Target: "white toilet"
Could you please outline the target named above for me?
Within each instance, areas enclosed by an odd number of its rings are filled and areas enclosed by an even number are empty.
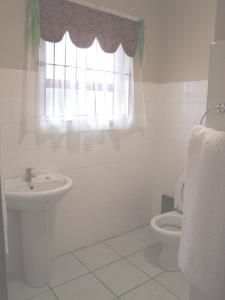
[[[182,213],[183,209],[183,205],[184,183],[185,185],[184,175],[181,175],[178,179],[176,184],[175,191],[175,198],[174,202],[175,210],[171,212],[166,213],[156,216],[151,220],[150,225],[152,232],[157,240],[161,243],[162,249],[159,258],[159,265],[164,269],[171,271],[175,271],[179,270],[178,263],[178,255],[179,245],[181,234]]]

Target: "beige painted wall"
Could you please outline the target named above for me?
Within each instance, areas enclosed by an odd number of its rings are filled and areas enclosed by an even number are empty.
[[[161,24],[162,28],[161,37],[161,53],[159,81],[164,82],[200,80],[208,79],[209,47],[214,37],[214,28],[216,9],[216,0],[162,0],[162,20]]]
[[[0,50],[0,68],[25,69],[24,64],[24,50],[25,38],[24,40],[25,32],[25,18],[26,4],[27,0],[0,0],[0,39],[1,43]],[[113,1],[107,0],[89,0],[94,4],[106,6],[129,14],[136,17],[145,19],[146,27],[146,60],[143,75],[144,81],[156,81],[159,68],[158,67],[159,44],[160,34],[160,0],[122,0],[124,1],[118,0]]]
[[[215,41],[225,40],[225,0],[218,0],[217,11],[216,25],[215,32]]]
[[[25,19],[25,8],[26,0],[1,0],[0,3],[0,68],[6,68],[23,69],[24,51]]]
[[[146,55],[143,74],[144,81],[157,82],[166,82],[196,80],[208,79],[209,48],[214,36],[214,28],[217,0],[142,0],[138,1],[132,0],[88,0],[92,3],[115,9],[137,17],[145,19],[146,29]],[[25,6],[26,0],[1,0],[0,3],[0,67],[5,68],[24,69],[24,50]],[[224,27],[220,26],[220,32],[225,32]]]

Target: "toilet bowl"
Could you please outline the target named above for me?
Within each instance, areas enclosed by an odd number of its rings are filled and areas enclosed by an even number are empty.
[[[185,183],[184,179],[184,175],[181,175],[178,179],[176,184],[175,191],[175,206],[176,210],[166,213],[158,215],[152,218],[150,225],[153,234],[158,241],[161,245],[161,252],[159,256],[159,265],[164,269],[170,271],[175,271],[179,270],[178,263],[178,255],[179,245],[181,234],[182,215],[183,207],[183,203],[184,183]]]

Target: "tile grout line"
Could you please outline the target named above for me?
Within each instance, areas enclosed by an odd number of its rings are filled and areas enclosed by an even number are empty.
[[[138,288],[143,286],[147,283],[153,280],[151,279],[153,278],[149,278],[149,279],[143,282],[142,283],[137,285],[131,289],[125,292],[118,296],[118,297],[122,297],[127,294],[133,291]]]
[[[150,275],[146,273],[142,270],[141,270],[132,264],[131,265],[135,267],[138,271],[144,273],[148,278],[149,279],[140,284],[135,286],[135,287],[127,291],[126,292],[126,293],[120,295],[116,295],[102,280],[98,278],[94,272],[98,270],[108,266],[112,264],[120,261],[125,260],[129,263],[130,263],[127,259],[115,250],[108,245],[106,244],[109,248],[122,257],[120,259],[109,264],[101,267],[91,272],[96,278],[97,279],[116,296],[115,300],[118,299],[125,294],[139,287],[152,280],[153,279]],[[74,252],[73,255],[82,263],[77,257]],[[139,252],[143,251],[145,248],[144,249],[137,251]],[[90,270],[84,263],[83,262],[84,266],[85,266]]]
[[[157,244],[159,244],[157,241],[155,244],[151,245],[150,245],[147,247],[137,251],[133,253],[126,256],[124,256],[124,258],[128,258],[141,252],[148,248],[150,248],[156,245]]]
[[[120,258],[116,259],[116,260],[106,264],[102,266],[98,267],[94,269],[93,270],[88,267],[89,266],[85,264],[76,254],[76,253],[73,252],[72,254],[74,257],[76,259],[86,268],[88,269],[90,273],[97,271],[112,264],[120,261],[124,259],[124,257],[123,257],[120,255],[119,254]],[[118,253],[114,251],[116,255],[117,254],[118,256]],[[110,250],[112,250],[111,247]]]
[[[161,276],[163,274],[167,272],[166,270],[162,269],[163,271],[161,273],[154,276],[152,276],[147,273],[135,265],[127,259],[129,257],[143,251],[143,250],[147,248],[142,249],[134,253],[127,256],[122,256],[122,259],[120,260],[124,260],[123,259],[130,263],[138,270],[142,272],[150,278],[139,286],[141,286],[150,281],[153,280],[159,284],[160,286],[166,290],[171,294],[177,298],[177,299],[181,300],[183,299],[181,299],[171,291],[167,288],[165,287],[157,281],[157,278]],[[139,287],[137,286],[123,294],[117,297],[120,297]],[[117,254],[122,255],[115,250],[108,245],[107,245],[110,249],[114,250]],[[101,269],[100,267],[99,269]]]
[[[109,290],[116,298],[113,298],[113,300],[116,299],[121,296],[116,295],[109,287],[96,276],[94,272],[98,271],[98,270],[120,261],[125,260],[129,263],[139,271],[143,273],[147,276],[149,277],[149,279],[143,283],[141,285],[155,278],[150,275],[135,265],[127,259],[129,257],[143,251],[147,248],[151,247],[155,244],[152,245],[148,243],[143,239],[136,236],[133,232],[137,230],[145,227],[149,225],[148,224],[144,224],[134,229],[114,236],[92,244],[81,248],[64,253],[51,259],[52,260],[56,259],[65,255],[69,255],[70,254],[76,259],[86,268],[88,272],[72,279],[52,287],[51,287],[49,283],[46,287],[46,291],[41,292],[31,297],[24,299],[25,300],[35,299],[35,297],[37,297],[49,291],[51,291],[56,298],[58,300],[60,300],[55,293],[54,290],[55,289],[62,286],[67,284],[75,280],[83,277],[89,274],[91,274]],[[100,267],[93,270],[92,270],[76,256],[75,252],[101,243],[108,247],[111,250],[121,257],[120,258],[110,263]],[[137,251],[126,256],[121,255],[121,254],[110,246],[111,245],[106,244],[106,242],[112,239],[130,233],[133,235],[138,239],[146,243],[146,247]],[[132,290],[133,290],[139,286],[138,284],[138,286],[131,289]],[[161,274],[157,275],[158,276],[164,273],[163,271]],[[129,291],[125,292],[128,293]]]
[[[115,300],[120,299],[120,297],[129,292],[133,290],[134,290],[140,286],[141,286],[150,281],[154,278],[145,273],[148,277],[148,280],[147,280],[142,283],[137,285],[133,288],[120,295],[116,295],[103,281],[96,276],[95,271],[96,271],[110,265],[119,261],[126,260],[126,258],[125,257],[121,257],[121,259],[113,262],[109,264],[99,268],[92,271],[86,266],[86,264],[79,260],[79,259],[74,253],[75,258],[77,258],[83,265],[89,269],[91,274],[95,276],[95,278],[101,282],[106,288],[110,290],[110,292],[113,292],[111,293],[117,297],[112,299]],[[140,271],[139,268],[138,270]],[[142,270],[141,271],[144,273]]]
[[[32,296],[27,298],[24,298],[24,300],[30,300],[34,299],[35,300],[35,298],[40,296],[48,292],[49,292],[50,288],[49,290],[48,284],[46,287],[48,288],[46,290]]]
[[[48,285],[50,290],[53,294],[56,299],[57,300],[61,300],[59,298],[52,287],[49,285]]]
[[[157,283],[163,288],[169,292],[171,294],[177,298],[177,299],[182,300],[182,299],[168,288],[162,284],[156,279],[159,277],[160,277],[160,275],[163,275],[161,274],[159,275],[152,279]],[[166,273],[168,271],[166,271],[162,274]]]
[[[116,252],[116,253],[122,256],[122,259],[123,259],[129,263],[139,271],[142,272],[149,277],[152,278],[152,276],[148,274],[140,268],[135,265],[127,259],[127,258],[131,256],[139,253],[140,252],[145,251],[143,250],[149,247],[147,247],[134,253],[127,256],[123,256],[120,254],[119,253],[119,252],[113,249],[111,246],[107,245],[108,247]]]
[[[44,292],[39,293],[31,298],[26,299],[24,300],[29,300],[35,297],[48,291],[49,290],[51,290],[51,291],[57,288],[67,284],[71,282],[81,278],[87,275],[91,274],[96,275],[93,273],[105,267],[109,266],[114,263],[124,260],[128,261],[129,264],[130,262],[125,258],[131,256],[140,252],[144,250],[145,248],[138,251],[125,257],[120,254],[108,245],[106,243],[106,245],[109,249],[114,251],[116,254],[120,256],[120,258],[103,266],[97,268],[93,270],[90,269],[83,261],[78,258],[74,252],[68,252],[66,255],[70,254],[76,259],[87,269],[87,273],[81,275],[73,278],[65,282],[60,283],[53,287],[50,285],[48,285],[48,290],[44,291]],[[150,278],[151,278],[151,276],[143,271],[143,270],[138,269],[136,266],[131,263],[137,269],[145,274]],[[97,279],[101,282],[99,278],[97,276]],[[59,257],[63,256],[65,255],[61,255]],[[118,297],[117,294],[116,296]]]
[[[69,280],[65,282],[63,282],[59,284],[55,285],[57,286],[52,287],[49,285],[51,288],[52,289],[54,290],[55,289],[68,284],[68,283],[72,283],[71,282],[86,276],[90,274],[91,273],[90,271],[86,273],[78,276]]]
[[[150,279],[142,283],[127,291],[119,296],[119,298],[122,297],[127,294],[133,291],[138,288],[143,286],[147,283],[153,281],[157,283],[161,286],[162,289],[166,290],[172,295],[176,297],[177,299],[181,300],[183,300],[167,288],[165,287],[156,280],[154,279],[157,277],[158,277],[163,274],[167,272],[168,271],[163,270],[165,271],[159,275],[155,276],[156,277],[148,278]]]
[[[134,229],[128,231],[122,232],[124,233],[117,234],[105,239],[89,244],[86,246],[81,247],[70,251],[65,252],[59,255],[53,257],[50,259],[54,259],[68,254],[87,248],[98,244],[104,243],[105,245],[105,242],[114,238],[130,233],[132,233],[132,232],[142,228],[148,226],[148,224],[144,224],[144,225],[139,226]],[[143,241],[150,246],[150,244],[149,244],[143,240],[141,241]],[[135,237],[137,236],[134,233]],[[111,250],[113,250],[112,247]],[[107,243],[106,245],[108,246]]]
[[[115,296],[120,297],[129,292],[137,288],[154,279],[155,277],[154,275],[152,278],[152,276],[145,272],[141,269],[136,266],[126,259],[127,258],[120,255],[122,254],[120,254],[109,246],[107,246],[111,249],[115,251],[115,253],[119,254],[121,257],[122,258],[118,260],[110,263],[101,267],[98,268],[94,270],[90,270],[90,268],[84,263],[73,253],[74,257],[78,259],[85,267],[89,269],[91,274],[92,274],[106,287],[114,294],[115,294],[103,281],[96,276],[94,272],[95,272],[105,267],[109,266],[114,263],[124,260],[125,260],[129,263],[139,271],[145,274],[148,278],[148,280],[147,280],[131,289],[131,290],[126,291],[125,293],[118,296],[118,295]],[[167,271],[163,270],[161,274],[165,273]],[[143,250],[143,249],[139,251],[138,252],[144,251]],[[131,253],[130,257],[132,255]],[[115,299],[117,299],[116,297]]]
[[[117,254],[121,256],[122,258],[126,259],[126,258],[134,255],[139,253],[140,252],[141,252],[150,247],[152,246],[147,245],[146,247],[134,252],[130,254],[125,256],[120,253],[109,245],[104,243],[106,245]]]
[[[97,270],[94,271],[90,270],[90,268],[78,258],[75,254],[74,252],[73,255],[78,261],[81,261],[79,262],[91,272],[88,274],[92,274],[105,288],[110,291],[113,296],[116,296],[114,297],[112,298],[115,299],[119,296],[115,294],[103,281],[98,278],[94,272]],[[121,257],[121,259],[119,261],[123,259]],[[111,265],[113,263],[112,261]]]
[[[126,260],[129,263],[139,271],[143,273],[152,279],[156,278],[155,277],[160,275],[166,272],[163,268],[162,270],[163,271],[159,274],[155,276],[151,276],[151,275],[147,273],[139,267],[132,262],[131,261],[130,262],[128,258],[136,254],[140,253],[145,250],[145,249],[153,246],[154,245],[147,247],[132,254],[130,254],[127,256],[122,256],[122,259]],[[114,250],[117,254],[122,255],[120,254],[115,250],[108,245],[109,248],[113,250]]]
[[[124,259],[128,262],[138,270],[142,272],[146,275],[152,279],[155,277],[153,276],[141,269],[142,268],[136,265],[131,261],[130,261],[126,258]],[[165,272],[163,271],[159,274],[163,274]]]

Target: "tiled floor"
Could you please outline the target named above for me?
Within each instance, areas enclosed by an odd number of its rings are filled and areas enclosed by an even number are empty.
[[[34,289],[24,284],[22,280],[18,278],[12,278],[9,282],[9,300],[26,300],[30,299],[37,300],[129,300],[188,300],[189,296],[189,285],[187,281],[180,272],[167,272],[159,267],[157,263],[158,256],[160,252],[160,247],[152,236],[149,226],[145,226],[133,231],[105,241],[101,243],[52,259],[52,279],[50,283],[46,288],[38,289]]]

